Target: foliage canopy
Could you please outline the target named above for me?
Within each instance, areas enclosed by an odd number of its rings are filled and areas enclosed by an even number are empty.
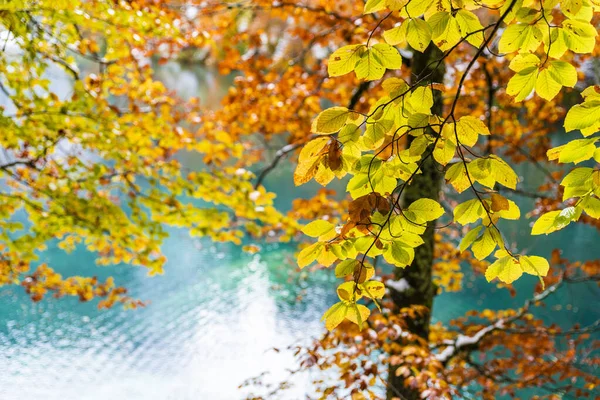
[[[388,397],[450,398],[476,381],[478,393],[486,399],[532,386],[561,394],[590,395],[600,382],[587,368],[598,360],[579,351],[599,324],[562,330],[534,317],[530,310],[565,284],[598,280],[599,261],[569,262],[559,254],[531,255],[503,235],[501,227],[523,218],[531,219],[531,235],[547,235],[579,222],[600,229],[600,87],[593,77],[600,7],[598,0],[369,0],[365,2],[207,1],[118,0],[1,1],[0,6],[4,50],[0,56],[0,90],[5,101],[1,114],[0,285],[22,285],[36,302],[48,294],[77,296],[84,301],[101,296],[100,307],[120,302],[131,308],[141,304],[111,280],[99,282],[94,277],[63,277],[50,266],[36,262],[50,241],[69,252],[79,245],[97,253],[100,265],[124,263],[146,267],[151,274],[161,273],[166,260],[159,249],[168,225],[188,228],[191,234],[241,244],[244,238],[286,241],[308,236],[297,256],[298,267],[334,265],[339,300],[322,316],[330,333],[304,353],[303,367],[338,368],[343,382],[323,388],[323,397],[349,389],[354,399],[377,395],[371,389],[380,377],[369,357],[379,351],[392,376],[400,377],[408,392],[388,382]],[[460,291],[465,264],[505,289],[526,273],[540,278],[537,293],[519,309],[473,311],[448,327],[429,323],[434,291]],[[204,105],[197,99],[181,100],[154,77],[153,65],[196,51],[223,75],[239,72],[218,110]],[[287,214],[277,209],[263,181],[287,156],[298,157],[293,177],[295,185],[345,180],[345,194],[322,188],[311,199],[297,199]],[[522,182],[515,169],[521,162],[543,171],[545,182]],[[178,157],[185,151],[202,158],[206,166],[200,171],[186,171]],[[56,92],[51,76],[57,72],[67,77],[73,89],[68,94]],[[258,137],[268,143],[287,142],[266,165],[262,162],[269,154]],[[534,208],[522,212],[516,202],[518,195],[535,198]],[[425,284],[415,288],[411,270],[422,270]],[[557,144],[554,133],[562,123],[566,139]],[[381,265],[396,267],[393,279]],[[562,335],[570,339],[569,346],[558,346]],[[525,185],[539,185],[532,194]]]

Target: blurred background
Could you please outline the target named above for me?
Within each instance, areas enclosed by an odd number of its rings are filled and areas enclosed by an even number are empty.
[[[40,255],[40,261],[56,266],[58,271],[65,274],[95,275],[101,278],[113,276],[117,282],[129,288],[132,296],[149,302],[148,307],[127,311],[118,306],[100,312],[93,303],[82,303],[70,298],[57,300],[49,297],[40,303],[33,303],[20,288],[0,288],[0,386],[3,400],[43,398],[48,400],[145,399],[159,400],[236,399],[253,392],[258,394],[268,392],[265,388],[237,388],[246,380],[266,372],[262,381],[272,384],[288,379],[290,370],[297,367],[293,352],[286,347],[309,343],[325,331],[320,316],[336,300],[334,271],[298,272],[294,258],[295,244],[258,244],[262,251],[253,255],[243,252],[240,247],[190,238],[185,230],[172,230],[163,248],[168,260],[164,275],[149,278],[145,269],[126,266],[96,267],[94,254],[80,248],[70,254],[52,246]],[[434,301],[434,320],[445,322],[462,315],[469,309],[501,309],[521,305],[536,282],[534,277],[522,278],[516,285],[524,289],[515,297],[465,270],[464,292],[443,294]],[[599,256],[593,227],[576,225],[548,236],[530,237],[527,219],[504,226],[503,233],[529,253],[547,256],[553,248],[562,247],[564,257],[585,260]],[[196,96],[210,104],[218,104],[219,95],[225,92],[231,80],[201,65],[173,63],[155,67],[157,76],[184,97]],[[555,305],[539,311],[549,320],[570,327],[576,320],[585,326],[597,319],[597,300],[594,283],[575,286],[567,285],[550,302]],[[319,187],[314,182],[296,189],[292,179],[293,165],[283,162],[267,179],[265,186],[277,194],[276,205],[286,211],[294,198],[308,197]],[[291,378],[293,385],[281,398],[295,399],[311,393],[311,381],[317,377],[302,373]],[[531,166],[518,171],[526,182],[538,182],[544,177]],[[182,154],[181,159],[188,168],[202,169],[201,161]],[[68,80],[57,72],[54,81],[58,90],[68,91]],[[523,210],[532,208],[533,200],[518,203]],[[344,189],[344,182],[336,182],[337,187]]]

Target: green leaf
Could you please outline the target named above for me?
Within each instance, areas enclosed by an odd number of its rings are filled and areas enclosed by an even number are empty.
[[[335,269],[335,276],[338,278],[342,278],[354,274],[355,270],[359,267],[360,263],[358,260],[353,259],[349,259],[339,262]]]
[[[414,250],[411,248],[402,246],[402,243],[398,241],[395,241],[388,245],[386,250],[383,254],[385,260],[389,263],[396,266],[400,267],[404,267],[412,263],[414,256]]]
[[[419,217],[427,221],[432,221],[437,219],[444,214],[444,209],[439,203],[434,200],[427,198],[422,198],[415,201],[408,206],[408,210],[412,211]]]

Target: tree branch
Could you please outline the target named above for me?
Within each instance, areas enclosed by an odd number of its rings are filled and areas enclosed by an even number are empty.
[[[447,341],[444,344],[448,346],[442,351],[434,356],[445,365],[454,357],[463,351],[475,349],[480,342],[491,333],[497,330],[501,330],[510,331],[509,324],[523,317],[533,305],[542,301],[555,292],[565,283],[576,283],[592,281],[600,281],[600,275],[591,275],[586,277],[570,278],[563,274],[558,282],[550,286],[542,292],[525,301],[523,305],[516,314],[508,318],[502,318],[491,324],[481,329],[474,334],[470,336],[459,334],[456,339]],[[600,321],[587,328],[591,330],[597,328]]]
[[[290,153],[302,146],[314,137],[314,135],[310,135],[306,142],[300,142],[293,144],[288,144],[277,151],[274,158],[269,165],[264,168],[258,175],[257,181],[254,186],[255,189],[259,187],[270,172],[275,169],[281,159]],[[354,108],[359,101],[361,97],[369,88],[371,82],[365,81],[360,84],[354,92],[349,101],[347,108],[350,109]]]

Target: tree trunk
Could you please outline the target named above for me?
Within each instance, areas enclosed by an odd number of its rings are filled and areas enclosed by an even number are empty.
[[[428,339],[432,305],[436,290],[435,286],[432,280],[432,269],[434,253],[434,223],[431,223],[423,235],[423,239],[425,243],[415,249],[415,257],[413,263],[405,269],[397,268],[395,272],[395,280],[404,279],[410,286],[407,290],[400,292],[390,288],[390,294],[396,309],[418,305],[427,307],[429,311],[421,318],[407,321],[409,330],[421,338]],[[440,165],[431,157],[422,164],[422,173],[415,175],[411,183],[404,190],[402,202],[402,208],[421,198],[430,198],[438,201],[442,175],[440,171]],[[422,77],[432,73],[431,78],[424,80],[423,85],[432,82],[443,82],[445,71],[443,63],[434,71],[432,67],[436,64],[431,62],[441,58],[442,52],[432,44],[422,53],[415,51],[412,62],[412,68],[413,76]],[[399,398],[403,400],[421,399],[419,392],[404,386],[404,376],[396,377],[396,367],[390,365],[389,372],[387,394],[387,399]],[[434,103],[432,113],[440,116],[443,111],[442,97],[439,91],[434,91]],[[429,154],[429,148],[425,154]]]

